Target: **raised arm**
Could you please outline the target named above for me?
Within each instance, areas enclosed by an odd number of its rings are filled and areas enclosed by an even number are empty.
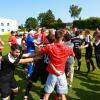
[[[21,59],[19,60],[19,64],[22,64],[32,62],[34,61],[34,58],[24,58],[26,59]]]

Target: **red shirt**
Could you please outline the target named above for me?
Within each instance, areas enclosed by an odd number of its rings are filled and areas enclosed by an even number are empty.
[[[71,48],[59,43],[52,43],[54,44],[50,44],[45,47],[41,48],[40,51],[42,53],[47,53],[51,62],[55,67],[57,70],[64,72],[65,70],[65,65],[66,61],[68,58],[68,56],[74,56],[74,53],[72,49]],[[47,71],[51,74],[55,74],[54,70],[52,69],[50,65],[47,66]]]
[[[46,33],[41,33],[39,37],[41,38],[41,41],[44,45],[46,42]]]
[[[11,42],[11,45],[15,44],[19,44],[17,42],[17,40],[15,36],[11,36],[8,41],[9,42]]]

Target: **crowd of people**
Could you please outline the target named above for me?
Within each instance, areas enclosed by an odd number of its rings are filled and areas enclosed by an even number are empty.
[[[71,31],[66,28],[58,29],[59,30],[49,29],[47,33],[46,30],[43,26],[43,28],[39,28],[35,30],[30,29],[29,28],[28,33],[19,34],[19,32],[11,31],[11,35],[9,38],[8,43],[11,49],[9,53],[6,55],[2,55],[2,51],[4,47],[4,43],[0,38],[0,92],[2,100],[13,100],[16,95],[17,95],[19,88],[17,85],[16,79],[14,77],[14,73],[15,69],[18,64],[22,64],[22,72],[26,72],[26,78],[28,81],[27,85],[23,99],[26,100],[30,100],[28,96],[32,86],[33,81],[35,84],[39,78],[40,80],[42,85],[44,85],[40,98],[40,100],[49,100],[49,96],[54,90],[56,93],[54,100],[67,100],[67,95],[69,86],[70,87],[72,87],[74,73],[74,69],[75,61],[77,61],[77,70],[80,71],[81,69],[81,62],[82,48],[85,48],[85,58],[87,69],[87,73],[91,72],[90,64],[92,67],[92,72],[95,71],[96,67],[92,59],[93,51],[93,46],[94,48],[94,52],[96,59],[97,66],[100,70],[100,30],[98,29],[95,31],[93,35],[89,32],[91,31],[87,29],[83,32],[77,28],[76,27],[71,30]]]

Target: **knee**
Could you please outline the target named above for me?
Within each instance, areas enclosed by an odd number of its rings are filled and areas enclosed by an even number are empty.
[[[19,90],[18,86],[17,88],[13,89],[12,88],[12,92],[15,94],[13,95],[17,95]]]
[[[10,97],[8,96],[3,98],[1,99],[3,100],[10,100]]]

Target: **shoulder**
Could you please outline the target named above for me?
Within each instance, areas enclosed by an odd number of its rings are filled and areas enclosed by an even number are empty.
[[[3,56],[2,55],[1,61],[7,62],[8,60],[9,62],[8,58],[8,54]]]

